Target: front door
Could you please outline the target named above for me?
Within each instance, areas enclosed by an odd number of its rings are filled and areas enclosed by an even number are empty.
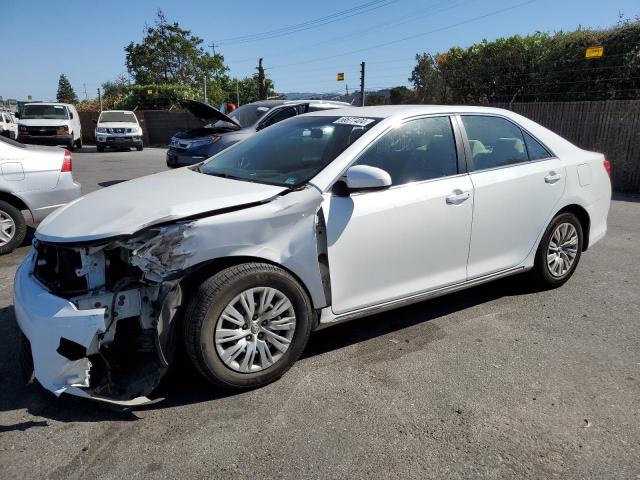
[[[450,118],[445,116],[411,120],[388,132],[376,141],[361,155],[356,164],[374,166],[386,170],[392,177],[393,186],[384,190],[352,193],[348,196],[326,195],[323,207],[326,213],[329,264],[331,280],[333,313],[339,314],[417,294],[422,292],[465,280],[472,218],[473,199],[472,184],[467,174],[458,172],[456,143]]]

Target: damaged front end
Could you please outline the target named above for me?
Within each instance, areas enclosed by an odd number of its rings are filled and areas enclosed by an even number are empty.
[[[57,244],[34,241],[34,247],[15,275],[16,318],[31,347],[35,377],[43,386],[57,395],[66,393],[129,406],[148,403],[147,396],[158,384],[168,368],[174,353],[177,314],[182,304],[181,277],[186,263],[196,250],[195,237],[190,232],[193,222],[181,222],[166,226],[150,228],[132,237],[82,245]]]

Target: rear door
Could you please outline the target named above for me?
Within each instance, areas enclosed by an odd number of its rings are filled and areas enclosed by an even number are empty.
[[[565,166],[541,142],[509,120],[500,116],[462,115],[461,120],[467,139],[466,145],[471,157],[470,176],[474,189],[474,210],[468,266],[468,277],[473,278],[517,266],[525,260],[548,221],[564,191],[566,178]]]

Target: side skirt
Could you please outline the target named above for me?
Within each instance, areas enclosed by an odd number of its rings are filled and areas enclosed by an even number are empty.
[[[502,271],[479,277],[459,283],[416,294],[398,299],[367,307],[337,315],[332,312],[331,307],[327,307],[321,310],[320,321],[315,330],[320,330],[330,326],[363,317],[380,313],[411,304],[416,303],[486,283],[501,278],[524,272],[531,269],[531,267],[519,266]]]

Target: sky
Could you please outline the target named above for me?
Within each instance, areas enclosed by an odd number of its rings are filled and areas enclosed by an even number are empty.
[[[0,94],[4,98],[51,100],[55,98],[59,74],[66,73],[80,99],[95,98],[100,84],[126,72],[124,47],[131,41],[142,41],[144,24],[152,24],[160,7],[171,22],[175,21],[205,40],[205,45],[215,44],[216,52],[223,54],[232,76],[246,76],[254,73],[258,57],[263,57],[268,76],[274,80],[276,91],[327,93],[358,89],[360,61],[366,62],[367,90],[407,84],[418,52],[444,52],[452,46],[466,47],[481,40],[542,31],[572,30],[578,27],[606,27],[616,24],[620,12],[631,19],[640,13],[640,3],[636,0],[329,0],[311,2],[290,0],[256,1],[211,1],[111,0],[107,2],[69,0],[62,3],[45,0],[20,1],[0,0],[0,14],[4,42]],[[345,72],[345,82],[336,82],[337,72]],[[298,25],[296,32],[287,27]]]

